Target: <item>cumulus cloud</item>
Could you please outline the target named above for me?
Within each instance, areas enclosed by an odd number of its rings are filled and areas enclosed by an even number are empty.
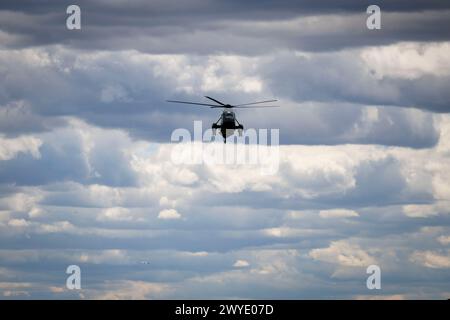
[[[430,114],[413,110],[392,108],[399,106],[446,111],[447,101],[445,87],[446,75],[427,73],[414,80],[385,76],[381,80],[371,74],[371,62],[363,59],[358,52],[329,53],[308,57],[285,51],[270,56],[252,57],[218,55],[203,58],[180,55],[157,55],[128,51],[95,53],[72,51],[62,47],[43,47],[3,53],[0,58],[6,67],[3,71],[6,91],[0,94],[0,100],[10,106],[9,123],[18,123],[15,127],[4,126],[11,133],[48,130],[64,124],[64,116],[75,116],[100,126],[122,128],[141,138],[167,142],[175,128],[191,129],[192,120],[204,120],[207,128],[217,117],[216,113],[189,106],[170,105],[164,101],[169,98],[197,100],[206,93],[230,103],[242,103],[270,95],[280,99],[281,109],[242,111],[237,116],[246,127],[280,128],[280,143],[323,144],[356,143],[371,143],[420,147],[430,147],[438,141],[437,129]],[[437,82],[433,92],[425,92],[430,86],[420,86],[426,76]],[[20,107],[25,102],[10,97],[9,91],[18,91],[30,101]],[[43,56],[47,64],[42,68],[30,56]],[[249,83],[259,82],[260,91],[248,91]],[[442,46],[434,49],[444,56],[447,48]],[[110,81],[111,74],[121,74],[121,78]],[[417,44],[411,48],[419,54],[421,46]],[[113,99],[110,92],[119,92],[121,96]],[[40,77],[45,77],[48,81],[39,83]],[[417,96],[413,105],[410,100],[413,95]],[[349,80],[353,86],[345,85]]]
[[[437,239],[441,244],[446,245],[450,244],[450,236],[441,236]]]
[[[433,205],[407,205],[403,207],[403,210],[404,214],[410,217],[426,217],[436,215],[439,213],[437,206]]]
[[[450,268],[450,252],[441,253],[432,251],[417,251],[412,254],[410,258],[411,262],[417,263],[429,268]]]
[[[24,219],[11,219],[8,223],[9,226],[14,227],[18,227],[18,228],[22,227],[26,227],[28,226],[28,222]]]
[[[239,268],[248,267],[250,264],[245,260],[236,260],[236,261],[233,265],[233,267]]]
[[[322,210],[319,212],[319,216],[322,218],[339,218],[354,217],[358,217],[359,215],[356,211],[352,210],[344,209],[332,209],[328,210]]]
[[[352,244],[345,241],[341,241],[339,242],[332,242],[329,247],[326,248],[314,249],[309,252],[309,255],[314,259],[343,266],[352,267],[366,267],[375,263],[374,258],[370,256],[367,252],[362,249],[357,245]]]
[[[450,43],[446,42],[440,43],[432,43],[427,45],[423,44],[417,44],[409,42],[380,47],[373,47],[362,50],[361,57],[379,79],[386,77],[394,77],[410,79],[416,79],[427,75],[448,76],[450,68],[450,60],[449,56],[450,48]]]
[[[105,292],[92,290],[91,296],[87,296],[91,299],[106,300],[135,300],[156,299],[161,296],[161,294],[170,289],[169,285],[155,283],[151,283],[140,281],[118,281],[108,282],[103,285],[108,288],[108,292]]]
[[[34,158],[39,158],[40,156],[39,149],[42,144],[42,141],[32,136],[24,136],[20,137],[11,139],[0,137],[0,160],[10,160],[16,157],[20,153],[29,153]]]
[[[448,252],[450,185],[449,49],[449,4],[442,1],[392,1],[380,4],[383,11],[382,30],[368,31],[360,1],[347,0],[344,4],[333,1],[188,1],[174,5],[165,1],[127,3],[98,0],[78,3],[82,9],[82,34],[64,30],[65,8],[56,2],[2,1],[0,7],[0,193],[0,294],[2,298],[135,299],[174,298],[376,298],[443,298],[448,292]],[[164,103],[166,99],[200,100],[206,94],[232,104],[276,98],[281,109],[236,111],[245,128],[279,128],[280,138],[275,171],[263,175],[260,164],[222,164],[175,161],[178,151],[188,150],[194,145],[171,143],[170,136],[175,128],[185,128],[192,133],[194,120],[201,120],[205,130],[219,115],[210,109]],[[61,280],[68,264],[80,264],[88,284],[80,294],[61,289]],[[383,294],[367,294],[365,268],[376,262],[383,271]],[[222,142],[209,143],[195,142],[194,147],[223,146]],[[242,145],[241,151],[263,150],[259,145]]]
[[[116,207],[111,207],[113,208],[108,208],[103,211],[101,216],[99,217],[102,219],[108,220],[123,221],[128,221],[133,219],[133,217],[130,213],[130,210],[126,208]]]
[[[158,215],[158,218],[161,219],[180,219],[181,217],[181,215],[176,211],[178,210],[172,209],[165,209],[161,211],[160,211]]]

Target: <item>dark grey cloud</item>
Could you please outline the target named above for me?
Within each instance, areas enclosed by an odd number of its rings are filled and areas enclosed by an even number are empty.
[[[358,46],[390,44],[400,41],[440,41],[449,39],[448,3],[441,1],[388,1],[379,3],[384,13],[383,28],[375,32],[368,31],[365,25],[366,14],[365,10],[371,1],[355,1],[340,2],[328,1],[317,3],[313,1],[248,1],[244,2],[226,1],[193,1],[181,3],[161,1],[138,1],[131,4],[127,2],[87,1],[78,2],[83,11],[83,26],[80,32],[70,32],[65,29],[65,9],[68,4],[63,2],[21,3],[6,1],[0,7],[0,14],[2,18],[1,30],[9,35],[4,46],[20,47],[59,44],[90,50],[95,49],[117,50],[134,49],[151,53],[195,53],[199,54],[224,53],[259,54],[284,48],[312,51],[326,51]],[[288,29],[270,24],[279,21],[283,23],[298,16],[304,19],[315,15],[338,15],[339,19],[323,17],[319,20],[299,24]]]

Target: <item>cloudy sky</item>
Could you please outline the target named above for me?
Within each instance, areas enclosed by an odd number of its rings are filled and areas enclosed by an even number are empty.
[[[382,11],[381,30],[367,30],[367,0],[239,1],[230,0],[150,1],[93,0],[76,2],[81,8],[81,30],[66,29],[66,8],[73,1],[0,1],[0,298],[90,299],[217,298],[349,298],[450,299],[450,2],[434,0],[377,2]],[[280,129],[279,166],[275,174],[262,174],[259,165],[174,163],[171,133],[179,127],[193,131],[193,120],[202,120],[206,128],[220,116],[218,110],[165,103],[166,99],[204,100],[206,94],[233,104],[277,98],[281,109],[237,111],[239,121],[247,128]],[[66,289],[66,266],[78,264],[82,272],[82,290]],[[382,290],[366,289],[366,268],[375,263],[382,270]]]

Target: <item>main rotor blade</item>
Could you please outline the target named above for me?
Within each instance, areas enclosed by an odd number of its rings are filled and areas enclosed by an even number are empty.
[[[200,103],[190,102],[174,100],[166,100],[167,102],[176,103],[186,104],[197,105],[207,106],[214,107],[221,107],[222,109],[222,106],[212,105],[214,104],[208,104]]]
[[[205,98],[209,99],[223,106],[225,105],[225,104],[215,99],[208,96],[205,96]]]
[[[227,109],[236,108],[280,108],[280,106],[235,106],[229,105],[231,106],[212,106],[209,108],[223,108]]]
[[[280,108],[280,106],[235,106],[235,108]]]
[[[239,106],[243,106],[257,104],[265,103],[270,102],[275,102],[279,100],[265,100],[267,101],[263,101],[248,103],[236,105],[236,107]]]

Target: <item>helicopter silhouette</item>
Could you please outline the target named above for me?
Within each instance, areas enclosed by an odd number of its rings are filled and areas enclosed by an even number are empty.
[[[255,106],[253,105],[266,103],[271,102],[275,102],[278,100],[270,100],[260,101],[242,104],[232,105],[223,103],[209,96],[204,97],[208,99],[216,103],[217,104],[203,103],[191,102],[176,100],[167,100],[167,102],[185,104],[205,106],[209,106],[211,108],[223,108],[222,114],[218,120],[212,124],[213,134],[215,135],[218,129],[224,139],[224,143],[226,143],[228,137],[232,135],[236,129],[241,137],[244,129],[243,125],[238,121],[234,112],[228,109],[239,108],[277,108],[280,106],[270,106],[266,105],[260,106]]]

